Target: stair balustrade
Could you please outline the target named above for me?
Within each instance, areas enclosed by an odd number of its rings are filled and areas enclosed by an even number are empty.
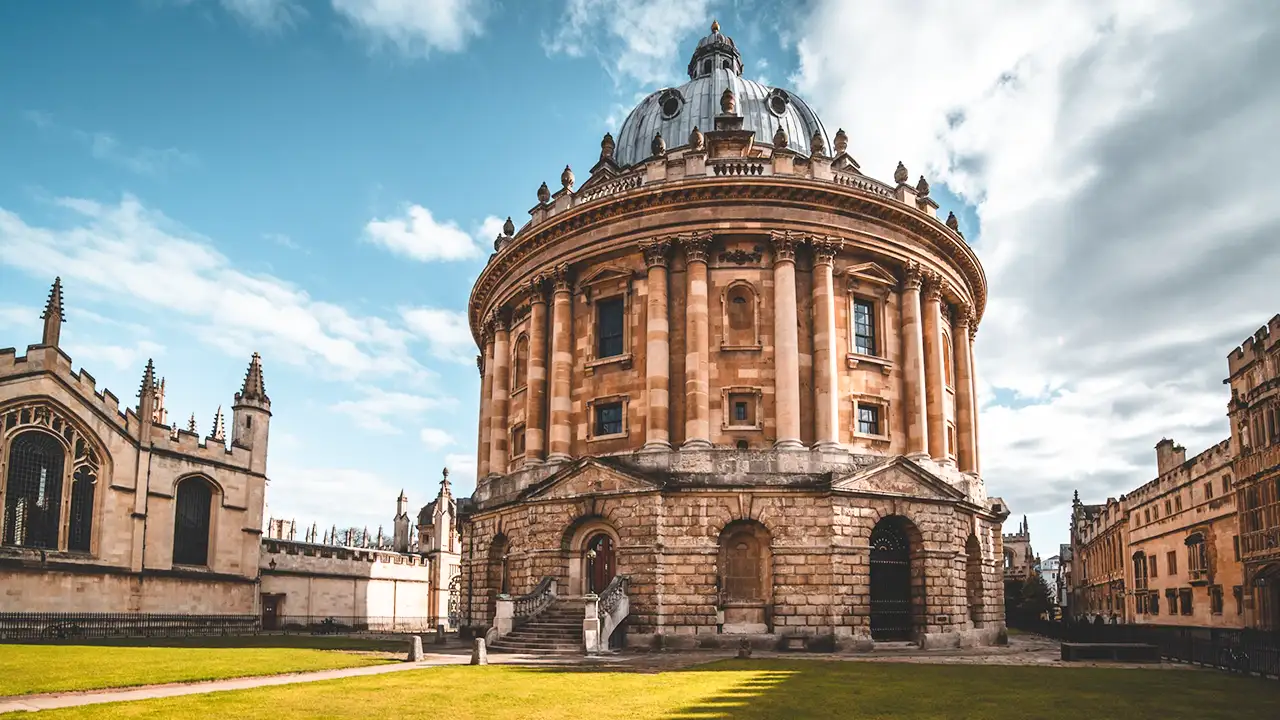
[[[629,614],[629,597],[628,593],[629,577],[620,575],[615,577],[599,595],[586,595],[585,612],[583,623],[583,635],[585,650],[589,653],[605,651],[609,650],[609,639],[615,630]]]
[[[557,583],[555,577],[545,575],[530,593],[513,598],[507,595],[499,595],[497,599],[494,626],[498,638],[510,634],[517,624],[522,624],[536,617],[554,602],[557,597]]]

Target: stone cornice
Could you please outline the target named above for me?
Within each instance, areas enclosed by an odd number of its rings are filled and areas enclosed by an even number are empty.
[[[562,239],[625,217],[652,213],[658,209],[677,209],[727,203],[784,205],[828,212],[832,210],[902,230],[946,260],[959,272],[973,293],[976,318],[982,317],[987,297],[986,278],[977,257],[959,234],[934,217],[898,202],[857,188],[820,181],[772,176],[766,177],[702,178],[652,184],[570,208],[520,233],[491,260],[476,282],[469,304],[469,316],[474,335],[480,326],[482,313],[493,303],[493,295],[514,268]]]

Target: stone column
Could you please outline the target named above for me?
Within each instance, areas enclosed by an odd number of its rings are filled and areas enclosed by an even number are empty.
[[[965,340],[964,344],[969,370],[969,379],[971,430],[971,473],[980,474],[979,411],[979,404],[976,362],[973,346],[978,328],[975,315],[970,314],[968,332],[962,336]]]
[[[712,239],[710,233],[693,233],[679,237],[685,252],[688,283],[687,302],[687,350],[685,360],[685,386],[686,398],[685,439],[682,448],[710,448],[709,369],[710,365],[708,299],[708,254]]]
[[[941,323],[941,302],[942,286],[940,278],[933,272],[926,276],[923,291],[924,304],[923,321],[923,337],[926,402],[927,406],[928,448],[929,455],[935,460],[942,461],[947,459],[944,404],[945,392]]]
[[[508,451],[508,418],[510,374],[509,331],[509,312],[504,309],[494,310],[493,323],[494,348],[492,377],[490,447],[489,473],[499,475],[507,473]]]
[[[479,417],[479,434],[477,450],[477,478],[485,478],[489,472],[491,421],[489,410],[492,393],[492,376],[494,345],[493,336],[488,321],[483,324],[482,337],[483,355],[477,357],[477,364],[481,377],[481,399]]]
[[[571,403],[571,379],[573,360],[572,302],[571,283],[568,265],[559,265],[552,276],[553,286],[551,346],[551,377],[549,447],[548,461],[566,461],[570,459],[571,437],[570,417]]]
[[[525,456],[530,461],[539,462],[545,459],[546,451],[547,340],[546,336],[547,320],[547,301],[546,292],[548,281],[544,275],[538,275],[530,283],[530,316],[529,347],[526,407]]]
[[[840,448],[840,437],[838,421],[839,397],[839,375],[838,371],[835,308],[835,293],[833,273],[834,259],[842,244],[840,238],[815,238],[810,242],[813,252],[814,372],[815,439],[817,447],[827,450]]]
[[[643,449],[653,451],[670,450],[669,425],[670,348],[669,335],[667,272],[668,268],[670,244],[665,238],[642,245],[647,271],[647,307],[645,379],[646,393],[646,441]]]
[[[921,318],[922,312],[921,304],[922,270],[916,262],[910,260],[905,267],[902,296],[902,320],[904,399],[904,417],[907,439],[907,455],[919,457],[928,455],[928,428],[926,421],[924,350]]]
[[[773,249],[775,390],[777,437],[774,448],[804,448],[800,434],[798,319],[795,271],[795,249],[800,238],[788,231],[771,233],[771,242]]]
[[[959,469],[963,472],[975,472],[974,462],[975,456],[974,427],[975,410],[969,336],[973,312],[966,306],[961,306],[958,311],[954,333],[956,369],[955,385],[956,393],[957,458]]]

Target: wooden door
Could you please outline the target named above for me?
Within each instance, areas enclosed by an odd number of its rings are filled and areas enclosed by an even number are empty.
[[[613,579],[616,571],[616,563],[614,543],[610,535],[603,533],[598,533],[589,539],[586,552],[588,587],[588,592],[595,593],[602,592]]]

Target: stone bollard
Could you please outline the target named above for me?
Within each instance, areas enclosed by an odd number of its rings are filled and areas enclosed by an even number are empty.
[[[738,653],[737,654],[737,658],[742,659],[749,659],[752,654],[751,642],[745,638],[740,640]]]
[[[486,646],[484,638],[476,638],[473,643],[473,648],[470,665],[487,665],[488,663]]]
[[[436,625],[435,644],[442,645],[446,643],[445,625]]]
[[[410,646],[407,659],[408,662],[419,662],[423,660],[424,655],[421,636],[415,634],[410,636]]]

